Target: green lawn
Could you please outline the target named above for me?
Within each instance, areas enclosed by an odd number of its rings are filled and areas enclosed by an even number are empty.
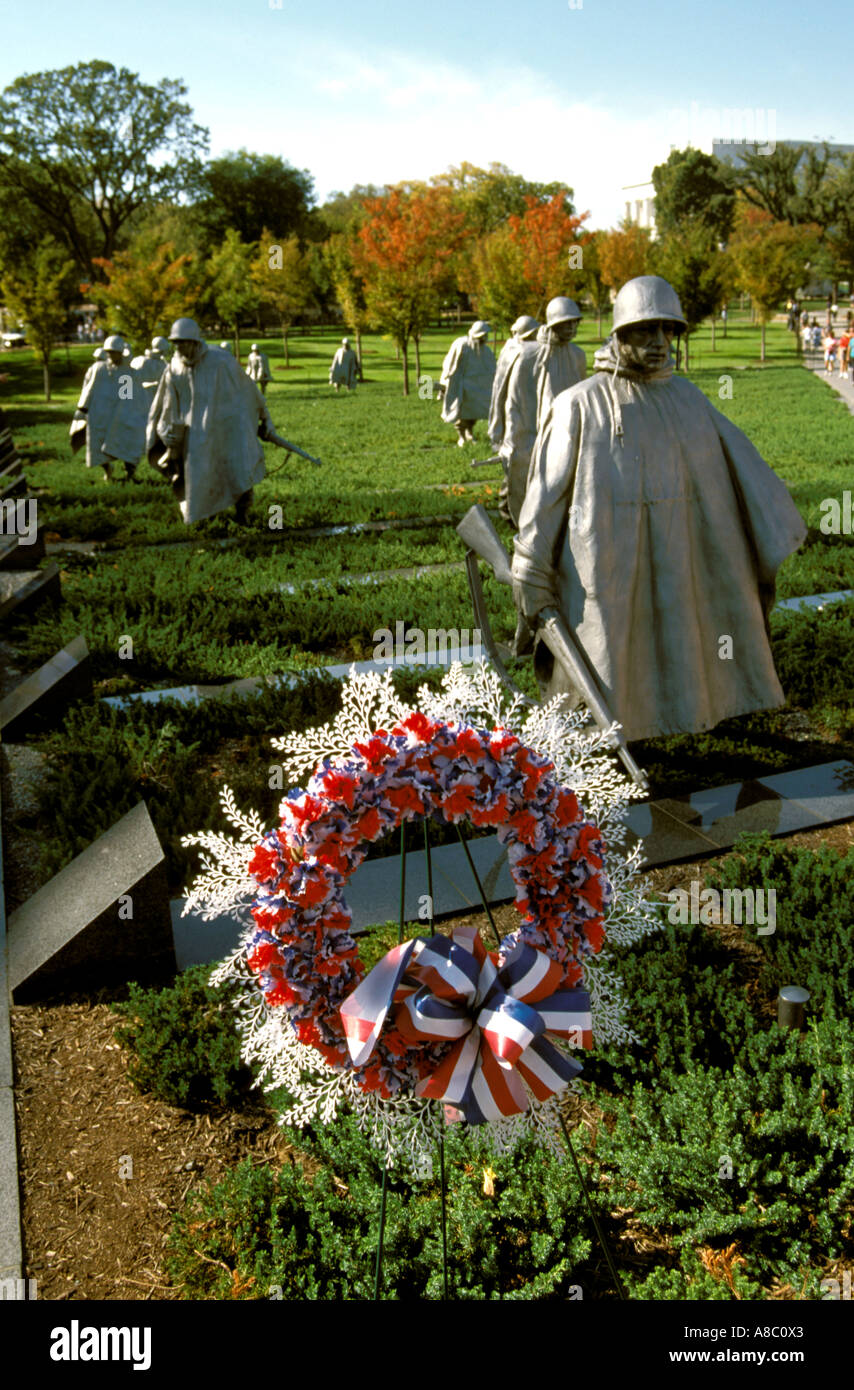
[[[0,361],[9,378],[0,391],[47,533],[65,540],[101,539],[109,547],[95,556],[62,554],[63,605],[12,629],[25,670],[46,661],[78,631],[85,634],[92,656],[97,695],[310,668],[372,656],[377,630],[402,622],[422,628],[471,629],[473,622],[465,577],[459,570],[357,585],[342,583],[340,577],[461,560],[464,552],[451,524],[428,521],[412,529],[312,538],[294,533],[300,527],[389,518],[460,516],[477,499],[495,505],[500,469],[471,470],[470,457],[487,453],[482,423],[478,448],[460,451],[434,400],[420,399],[413,368],[413,395],[404,399],[393,346],[376,335],[365,338],[365,382],[353,396],[332,394],[325,377],[339,333],[331,331],[292,339],[291,369],[285,373],[278,339],[260,340],[277,374],[267,397],[279,431],[325,461],[322,470],[292,459],[286,471],[274,472],[283,456],[268,447],[269,476],[256,491],[256,530],[244,533],[225,515],[187,529],[167,488],[143,462],[141,484],[106,483],[69,454],[68,425],[91,348],[71,348],[49,407],[40,400],[40,373],[28,352],[5,353]],[[245,705],[179,720],[173,707],[149,707],[129,722],[111,722],[100,705],[53,737],[51,746],[64,805],[79,807],[72,834],[61,834],[50,852],[53,870],[115,817],[114,803],[87,794],[94,764],[112,759],[110,781],[125,799],[150,798],[165,842],[217,819],[216,792],[222,776],[261,780],[270,757],[267,738],[289,724],[315,722],[318,686],[303,699],[269,700],[252,723],[254,747],[247,745]],[[854,545],[850,536],[825,536],[818,528],[820,501],[850,488],[854,424],[842,400],[799,364],[784,326],[768,327],[768,363],[758,367],[759,332],[734,310],[726,339],[718,332],[714,355],[707,326],[696,334],[691,377],[718,407],[744,429],[787,484],[810,529],[807,543],[779,572],[780,597],[854,587]],[[854,634],[848,605],[819,616],[776,615],[773,627],[775,658],[783,683],[823,732],[807,740],[789,734],[784,711],[738,720],[712,734],[646,744],[641,752],[658,792],[721,783],[744,775],[854,754]],[[511,593],[486,576],[485,587],[496,636],[509,640],[515,627]],[[423,343],[422,372],[437,378],[452,333],[435,331]],[[204,758],[214,771],[193,773],[182,752],[204,725]],[[584,322],[579,340],[592,362],[596,323]],[[264,526],[272,504],[282,506],[286,533]],[[169,791],[192,775],[193,793]],[[133,639],[132,659],[119,655],[127,636]],[[526,664],[518,678],[532,684]]]

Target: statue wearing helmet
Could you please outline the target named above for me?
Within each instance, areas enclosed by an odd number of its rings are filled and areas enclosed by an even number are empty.
[[[101,466],[105,482],[112,481],[113,464],[120,461],[124,464],[126,478],[133,480],[145,443],[145,396],[139,376],[130,360],[126,341],[120,334],[111,334],[104,339],[103,347],[95,350],[96,360],[87,370],[70,431],[72,452],[76,453],[85,443],[87,468]]]
[[[586,377],[587,368],[584,351],[571,341],[577,332],[582,316],[579,306],[569,297],[557,296],[547,304],[546,322],[538,332],[539,349],[533,368],[536,379],[537,401],[537,430],[541,426],[557,395]]]
[[[645,275],[622,286],[614,305],[614,331],[596,356],[594,375],[559,395],[541,428],[533,454],[512,567],[517,608],[533,639],[535,668],[544,699],[563,692],[578,700],[578,689],[535,635],[541,610],[557,605],[628,740],[706,730],[727,718],[783,704],[784,698],[773,664],[767,626],[779,564],[804,541],[806,530],[784,484],[764,462],[748,439],[689,381],[676,375],[670,353],[671,338],[686,327],[678,297],[666,280]],[[721,659],[721,636],[728,635],[731,659]]]
[[[455,340],[444,359],[440,381],[440,392],[443,398],[442,420],[457,427],[459,448],[474,440],[473,430],[477,419],[489,419],[493,380],[496,367],[494,355],[486,342],[491,327],[487,322],[479,320],[472,324],[466,335]]]
[[[172,353],[172,349],[168,340],[161,336],[155,336],[152,340],[151,347],[145,351],[143,363],[140,368],[140,375],[149,408],[161,378]]]
[[[254,486],[264,477],[265,467],[261,438],[287,449],[287,443],[276,433],[264,400],[255,383],[246,376],[230,352],[206,345],[194,320],[182,318],[175,322],[169,336],[175,351],[160,380],[148,419],[147,450],[150,463],[169,478],[179,502],[183,519],[188,525],[234,506],[237,523],[245,526]]]
[[[523,315],[516,319],[511,329],[512,336],[504,346],[498,360],[493,385],[488,426],[488,435],[493,448],[501,459],[504,475],[499,494],[499,512],[516,526],[521,504],[530,456],[536,434],[536,391],[531,374],[521,370],[521,363],[536,357],[537,345],[534,339],[540,325],[534,317]]]
[[[329,372],[329,382],[338,394],[342,385],[346,386],[349,391],[355,391],[358,379],[359,365],[356,354],[350,346],[349,339],[344,337],[333,358]]]
[[[263,394],[265,394],[267,385],[272,378],[269,360],[266,354],[260,351],[257,343],[252,343],[245,371],[247,376],[253,380]]]

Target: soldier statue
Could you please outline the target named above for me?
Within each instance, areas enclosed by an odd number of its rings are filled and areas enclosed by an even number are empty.
[[[266,354],[260,351],[257,343],[252,343],[245,371],[246,375],[255,382],[262,394],[265,394],[267,385],[272,378],[269,360]]]
[[[350,346],[349,339],[345,337],[341,341],[341,345],[337,350],[333,358],[329,373],[329,382],[338,394],[342,385],[346,386],[349,391],[355,391],[358,378],[358,360],[356,354]]]
[[[488,420],[495,367],[495,358],[486,341],[491,327],[486,321],[475,321],[466,335],[455,340],[444,359],[439,389],[443,391],[442,420],[457,427],[459,448],[474,440],[473,428],[478,419]]]
[[[168,339],[175,351],[160,380],[148,420],[147,450],[150,462],[168,477],[179,500],[183,520],[189,524],[211,516],[234,505],[237,523],[245,526],[254,487],[266,474],[261,438],[287,450],[290,446],[276,433],[265,402],[255,383],[245,375],[231,353],[205,344],[196,321],[185,317],[174,322]]]
[[[488,430],[491,443],[501,461],[504,475],[499,494],[499,512],[516,527],[524,493],[530,456],[537,433],[536,422],[537,406],[536,383],[532,368],[539,347],[535,340],[540,324],[532,316],[522,316],[516,320],[511,330],[514,336],[508,341],[499,357],[493,387]]]
[[[565,296],[557,296],[547,304],[546,322],[538,332],[539,349],[534,364],[534,369],[537,380],[537,429],[539,430],[555,398],[563,391],[585,378],[588,371],[584,351],[571,341],[576,334],[582,317],[581,311],[575,301]]]
[[[676,291],[659,276],[641,276],[624,285],[615,299],[612,335],[596,355],[594,375],[558,395],[541,426],[533,453],[512,568],[516,607],[534,645],[534,663],[544,700],[563,692],[577,701],[579,691],[536,631],[544,610],[558,610],[627,740],[706,730],[729,718],[785,703],[770,649],[769,624],[778,566],[801,544],[807,531],[786,487],[743,434],[690,381],[675,375],[669,346],[687,327]]]
[[[72,450],[76,452],[86,439],[86,467],[102,466],[105,482],[112,482],[112,465],[118,461],[123,461],[127,478],[133,479],[145,442],[145,417],[140,405],[141,385],[126,355],[127,345],[121,335],[113,334],[106,338],[103,345],[104,356],[87,369],[78,404],[72,420],[71,431]]]

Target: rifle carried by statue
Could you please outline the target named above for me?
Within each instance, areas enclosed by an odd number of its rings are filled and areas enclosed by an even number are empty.
[[[512,585],[510,559],[487,512],[480,503],[470,508],[456,529],[468,547],[466,565],[475,616],[486,649],[501,678],[516,696],[523,695],[506,671],[497,650],[488,619],[477,563],[478,558],[486,560],[499,583]],[[609,730],[614,720],[583,655],[578,648],[562,615],[557,607],[545,607],[538,615],[537,636],[547,647],[581,693],[597,724],[603,730]],[[646,776],[631,755],[620,729],[616,733],[616,752],[637,786],[644,792],[650,790]]]

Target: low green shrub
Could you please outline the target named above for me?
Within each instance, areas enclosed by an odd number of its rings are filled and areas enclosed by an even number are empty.
[[[825,845],[816,851],[772,839],[767,833],[741,836],[723,863],[711,866],[705,882],[718,890],[749,888],[775,889],[775,932],[756,937],[766,958],[760,976],[760,988],[767,998],[773,998],[783,984],[799,984],[810,990],[810,1013],[814,1016],[850,1016],[852,982],[854,978],[854,848],[843,856]]]
[[[116,1038],[132,1051],[128,1074],[136,1088],[172,1105],[193,1109],[216,1105],[234,1105],[244,1099],[252,1076],[241,1061],[231,1002],[236,995],[233,986],[211,987],[208,983],[211,968],[199,965],[179,975],[173,984],[161,990],[143,989],[131,983],[128,1001],[112,1005],[115,1012],[128,1021],[116,1030]]]
[[[771,1027],[746,1039],[741,1058],[729,1071],[701,1066],[681,1074],[665,1073],[653,1089],[637,1085],[615,1103],[606,1100],[606,1119],[597,1131],[596,1146],[601,1200],[631,1208],[643,1224],[671,1232],[676,1248],[738,1245],[746,1260],[744,1274],[767,1285],[776,1276],[799,1288],[826,1259],[852,1255],[851,1220],[854,1209],[854,1127],[854,1028],[850,1021],[821,1020],[804,1035]]]
[[[822,611],[777,611],[772,618],[772,646],[776,670],[790,703],[803,708],[826,705],[848,707],[854,687],[854,600],[832,604]]]
[[[698,1065],[730,1068],[758,1025],[746,998],[746,985],[731,952],[726,949],[718,932],[702,925],[678,925],[668,922],[665,909],[662,930],[644,938],[634,946],[610,948],[629,1003],[627,1021],[641,1039],[640,1044],[603,1046],[584,1062],[585,1076],[608,1087],[621,1089],[634,1081],[656,1086],[663,1072],[681,1073]]]
[[[627,1293],[634,1300],[717,1301],[737,1299],[748,1300],[760,1300],[764,1298],[763,1288],[744,1273],[741,1259],[736,1255],[734,1263],[724,1257],[710,1267],[692,1250],[682,1250],[676,1267],[658,1266],[648,1273],[627,1272],[624,1280]]]
[[[169,1242],[169,1271],[185,1298],[371,1299],[372,1295],[381,1195],[381,1165],[351,1118],[342,1117],[312,1137],[294,1133],[294,1140],[325,1163],[311,1175],[296,1165],[276,1171],[245,1161],[218,1184],[197,1189],[175,1218]],[[472,1133],[450,1132],[446,1138],[447,1228],[450,1296],[457,1300],[566,1298],[583,1280],[578,1273],[591,1250],[574,1170],[527,1142],[509,1158],[488,1158]],[[391,1178],[388,1183],[382,1283],[382,1297],[401,1300],[442,1299],[441,1194],[437,1176],[417,1183]],[[485,1166],[492,1168],[493,1195],[485,1195]]]

